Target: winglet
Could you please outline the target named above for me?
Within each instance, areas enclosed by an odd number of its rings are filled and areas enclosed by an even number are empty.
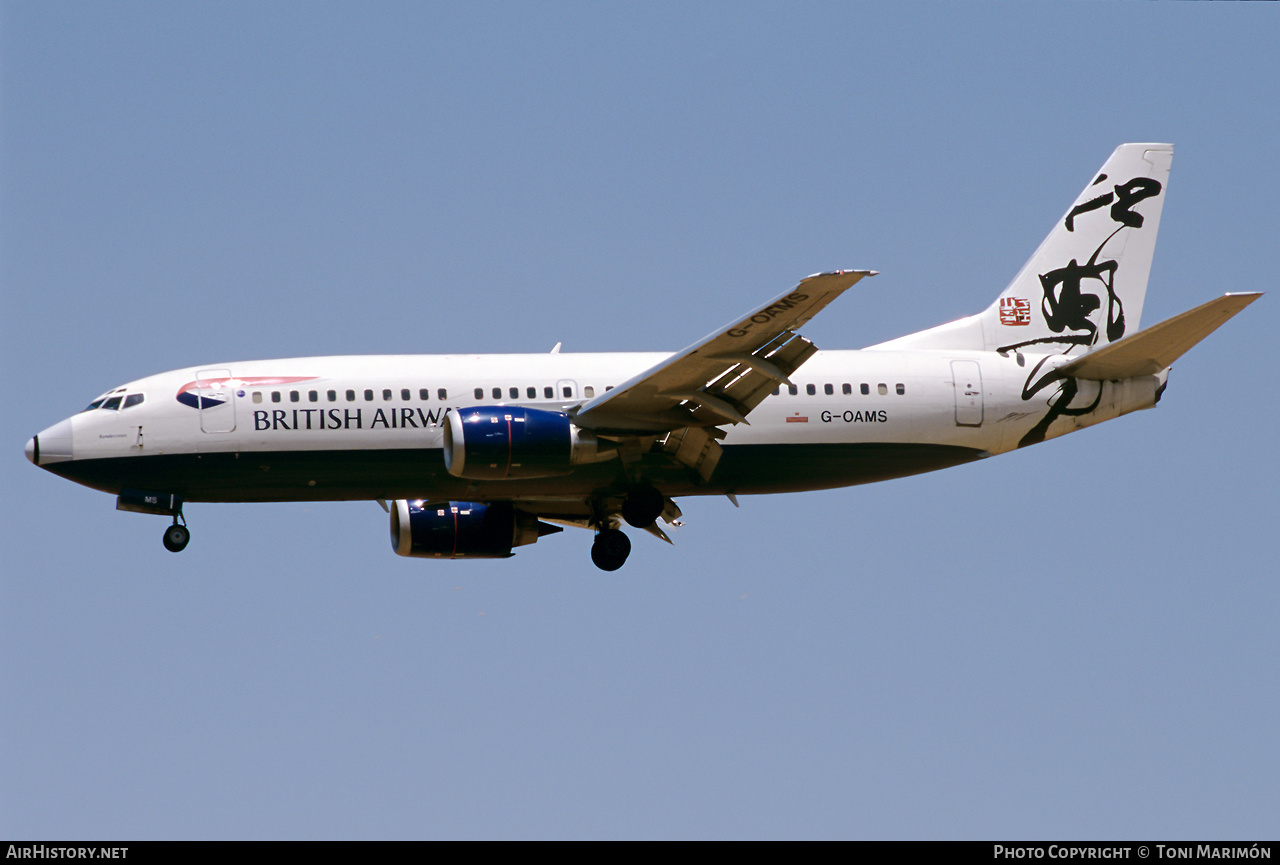
[[[1059,368],[1061,375],[1088,380],[1108,381],[1155,374],[1168,367],[1186,352],[1251,303],[1261,297],[1261,292],[1228,294],[1094,351]]]

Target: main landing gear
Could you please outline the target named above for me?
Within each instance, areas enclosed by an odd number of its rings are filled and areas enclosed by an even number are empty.
[[[618,527],[617,514],[630,526],[646,530],[669,542],[665,534],[653,527],[668,507],[668,500],[657,488],[645,483],[640,483],[630,488],[621,502],[621,506],[615,512],[616,498],[607,509],[604,502],[596,501],[594,521],[597,532],[591,551],[592,560],[596,566],[605,571],[616,571],[624,565],[631,551],[631,541]],[[678,516],[678,508],[673,511]]]
[[[188,544],[190,540],[190,532],[186,525],[178,522],[180,514],[174,516],[174,523],[165,530],[162,540],[164,547],[171,552],[181,552]]]
[[[594,564],[599,568],[606,571],[616,571],[624,564],[631,550],[631,542],[625,533],[618,529],[610,528],[604,528],[597,533],[591,549],[591,557]]]

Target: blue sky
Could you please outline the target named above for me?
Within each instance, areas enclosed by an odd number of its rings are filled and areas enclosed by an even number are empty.
[[[1113,148],[1123,141],[1171,141],[1177,146],[1143,324],[1155,323],[1227,291],[1272,290],[1279,265],[1280,11],[1272,4],[1041,3],[725,4],[4,4],[0,5],[0,342],[6,375],[0,519],[0,835],[55,839],[222,838],[1274,838],[1280,831],[1277,387],[1269,367],[1277,298],[1264,297],[1177,364],[1160,407],[991,461],[884,484],[804,495],[682,501],[687,521],[672,548],[640,536],[624,570],[604,575],[588,562],[589,533],[566,531],[499,563],[403,560],[388,550],[386,516],[374,503],[191,506],[192,547],[177,557],[161,548],[162,519],[115,511],[111,498],[38,471],[21,457],[23,441],[113,385],[177,366],[321,354],[677,349],[813,272],[849,266],[879,269],[804,329],[820,347],[855,348],[978,311],[996,296]]]

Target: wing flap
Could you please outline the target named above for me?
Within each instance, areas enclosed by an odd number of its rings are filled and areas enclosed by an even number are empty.
[[[804,337],[787,332],[779,338],[777,347],[769,347],[769,353],[749,355],[714,382],[709,383],[704,390],[721,394],[727,399],[744,408],[745,412],[751,411],[780,385],[790,383],[790,376],[817,351],[816,346]]]
[[[1061,375],[1082,379],[1104,381],[1156,374],[1171,365],[1187,351],[1259,297],[1262,293],[1237,293],[1225,295],[1083,356],[1059,368]]]

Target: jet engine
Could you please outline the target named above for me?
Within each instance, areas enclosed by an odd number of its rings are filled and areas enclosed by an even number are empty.
[[[535,543],[542,536],[563,531],[561,527],[541,522],[535,515],[516,509],[510,502],[478,503],[452,501],[442,502],[425,502],[421,500],[396,500],[390,510],[390,530],[392,547],[398,555],[413,557],[456,558],[510,558],[513,547]]]
[[[574,465],[598,462],[611,458],[615,453],[613,443],[599,441],[594,433],[574,426],[566,413],[521,407],[495,406],[466,408],[450,411],[443,429],[443,451],[446,469],[456,477],[479,480],[493,480],[549,477],[570,474]]]

